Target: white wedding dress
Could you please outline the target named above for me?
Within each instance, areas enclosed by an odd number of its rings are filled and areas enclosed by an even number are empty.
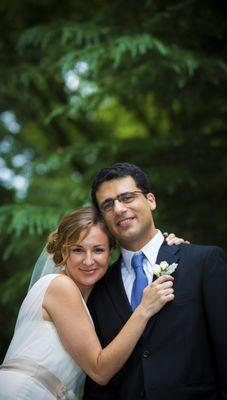
[[[43,320],[42,313],[42,305],[45,293],[51,281],[60,274],[50,274],[39,279],[28,293],[21,306],[17,321],[13,338],[5,357],[4,363],[12,359],[16,359],[20,358],[31,360],[44,367],[50,371],[66,385],[69,390],[73,390],[77,395],[85,376],[83,372],[63,346],[53,323]],[[57,398],[43,386],[40,382],[20,371],[0,369],[0,400],[53,400]],[[90,315],[84,301],[84,304],[89,316]]]

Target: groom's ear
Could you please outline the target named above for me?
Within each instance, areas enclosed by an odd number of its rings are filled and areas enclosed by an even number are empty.
[[[147,200],[148,200],[151,211],[154,211],[156,208],[156,201],[155,197],[153,193],[148,193],[146,196]]]

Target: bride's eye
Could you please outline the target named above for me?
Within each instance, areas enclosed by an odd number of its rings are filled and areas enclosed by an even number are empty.
[[[99,254],[104,252],[106,250],[104,248],[98,247],[99,248],[95,248],[94,251],[95,253]]]
[[[84,249],[83,251],[83,248],[77,247],[73,248],[72,247],[71,251],[78,254],[83,253]]]

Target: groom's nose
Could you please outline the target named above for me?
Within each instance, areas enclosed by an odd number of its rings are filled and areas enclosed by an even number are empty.
[[[117,199],[114,200],[113,209],[115,213],[121,213],[127,210],[127,206],[122,202]]]

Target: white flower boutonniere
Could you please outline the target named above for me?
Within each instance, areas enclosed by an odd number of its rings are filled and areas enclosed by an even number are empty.
[[[178,265],[177,263],[173,263],[169,265],[166,261],[162,261],[160,264],[156,264],[152,267],[153,271],[154,274],[158,277],[168,274],[169,275],[173,273],[176,269]]]

